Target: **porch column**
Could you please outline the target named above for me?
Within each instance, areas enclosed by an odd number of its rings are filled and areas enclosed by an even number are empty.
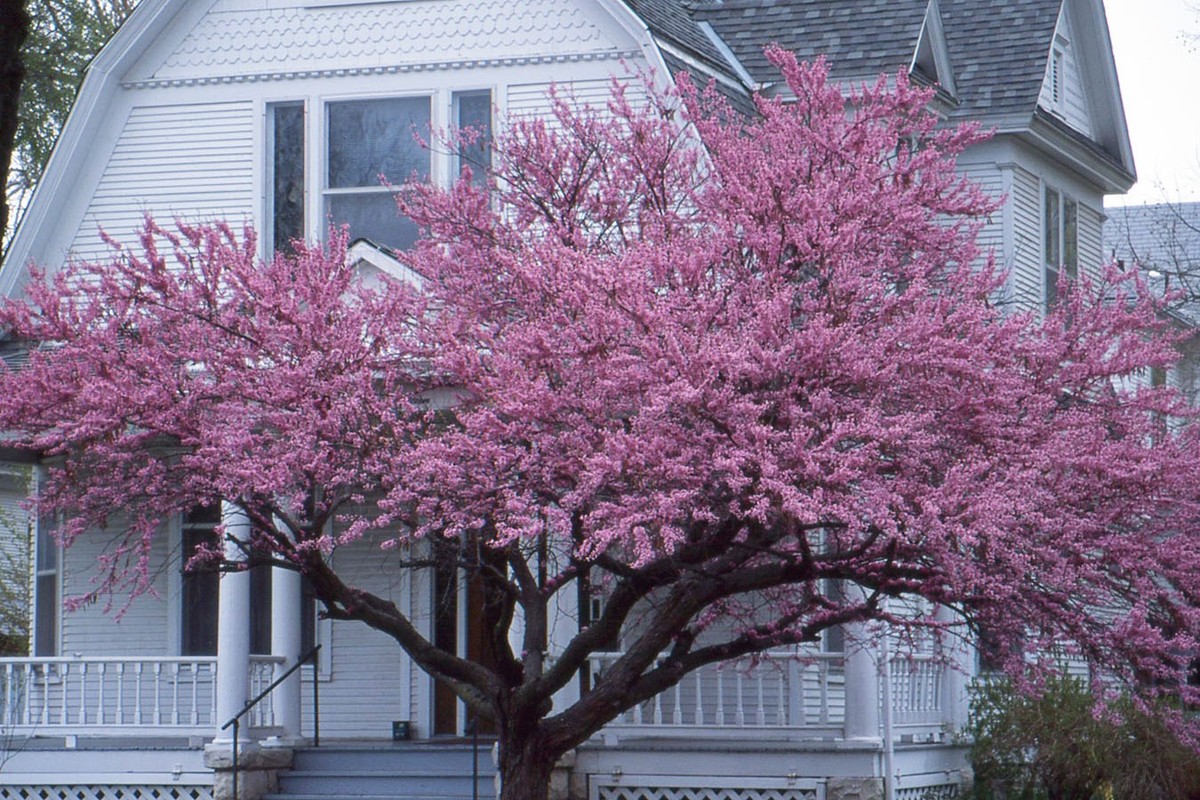
[[[271,582],[271,649],[273,656],[284,658],[275,668],[277,678],[294,665],[300,657],[303,601],[301,576],[297,571],[276,566],[272,571]],[[282,738],[286,740],[297,740],[301,734],[301,673],[297,670],[274,690],[272,697],[275,724],[282,729]]]
[[[249,626],[250,576],[248,570],[222,572],[219,584],[216,696],[215,742],[231,743],[233,729],[221,730],[221,726],[242,710],[249,697],[250,632]],[[247,542],[250,536],[250,524],[244,513],[234,505],[226,502],[222,504],[222,522],[225,528],[224,558],[232,563],[245,561],[245,554],[233,540]]]
[[[963,619],[954,610],[940,605],[937,610],[937,618],[941,622],[953,625],[943,639],[943,651],[947,657],[941,699],[944,719],[952,734],[963,730],[969,722],[969,688],[976,671],[976,650],[972,635]]]
[[[844,735],[846,739],[869,740],[880,741],[880,675],[878,653],[868,624],[860,622],[846,625],[844,640],[845,704]],[[848,583],[845,587],[846,600],[852,601],[863,596],[861,587]]]
[[[552,660],[557,659],[580,631],[580,619],[579,596],[576,580],[572,580],[560,588],[551,599],[548,610],[548,654]],[[573,704],[580,699],[580,685],[578,679],[572,679],[553,696],[555,710],[560,710]]]

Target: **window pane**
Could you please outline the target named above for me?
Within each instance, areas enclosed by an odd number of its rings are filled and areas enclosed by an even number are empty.
[[[479,135],[471,144],[464,143],[460,148],[456,176],[461,175],[463,166],[469,166],[472,171],[472,184],[484,186],[491,167],[492,117],[492,104],[490,90],[481,92],[459,93],[454,94],[455,116],[455,125],[460,129],[468,129]]]
[[[398,250],[408,249],[417,239],[417,227],[412,221],[399,215],[394,194],[387,192],[371,192],[359,194],[333,195],[328,196],[327,214],[334,225],[348,224],[351,239],[366,238],[378,244]]]
[[[1063,263],[1067,277],[1073,280],[1078,276],[1078,209],[1077,202],[1066,198],[1063,209]]]
[[[215,655],[217,642],[219,575],[213,564],[202,571],[188,571],[187,564],[199,546],[213,542],[213,532],[210,528],[199,526],[192,529],[184,528],[182,542],[182,562],[184,570],[182,578],[182,615],[181,654],[186,655]],[[199,510],[187,516],[185,524],[192,524],[195,517],[203,516],[207,510]]]
[[[1061,266],[1062,262],[1060,243],[1060,210],[1059,195],[1057,191],[1046,188],[1044,202],[1044,229],[1045,263],[1054,268]]]
[[[40,574],[36,577],[35,592],[35,600],[37,612],[37,619],[34,644],[34,656],[52,656],[57,654],[57,620],[58,580],[56,572],[49,574]]]
[[[328,163],[328,186],[332,188],[375,187],[381,185],[381,179],[393,184],[401,184],[411,179],[428,180],[430,169],[430,152],[417,141],[416,137],[428,138],[430,134],[431,108],[430,97],[330,103],[328,107],[329,156]]]
[[[265,565],[255,567],[250,570],[250,653],[255,654],[271,654],[271,614],[272,567]]]
[[[58,546],[52,534],[56,526],[51,515],[43,515],[38,520],[36,555],[36,568],[38,572],[52,571],[57,569],[58,553]]]
[[[278,252],[288,252],[290,242],[304,237],[304,107],[302,103],[272,106],[273,166],[272,236],[274,249]]]

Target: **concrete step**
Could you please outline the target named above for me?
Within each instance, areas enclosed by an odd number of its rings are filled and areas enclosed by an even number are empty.
[[[293,771],[360,771],[393,771],[444,771],[454,773],[471,772],[475,756],[470,745],[453,744],[449,745],[388,744],[377,747],[331,746],[298,749],[294,756]],[[490,774],[494,772],[491,753],[492,741],[480,741],[477,758],[480,772]]]
[[[322,772],[308,771],[300,772],[292,771],[280,775],[280,792],[287,794],[316,794],[331,797],[336,795],[375,796],[398,794],[437,797],[459,797],[471,795],[472,774],[374,771],[330,771]],[[495,785],[491,776],[481,774],[477,782],[482,797]]]

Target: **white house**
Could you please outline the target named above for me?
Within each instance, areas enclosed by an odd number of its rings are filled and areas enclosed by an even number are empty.
[[[976,119],[996,134],[961,157],[961,169],[1005,202],[984,230],[984,241],[1012,271],[1008,299],[1030,309],[1049,302],[1060,269],[1073,273],[1102,263],[1103,196],[1126,191],[1136,179],[1102,0],[361,0],[144,0],[94,63],[0,276],[0,292],[19,296],[31,262],[52,268],[66,259],[105,257],[100,228],[121,239],[140,225],[143,214],[250,221],[261,230],[264,253],[291,236],[321,237],[329,219],[350,224],[352,235],[397,248],[412,239],[377,174],[407,175],[415,169],[440,183],[455,172],[451,156],[412,147],[411,124],[489,126],[509,115],[544,113],[551,83],[567,84],[579,99],[605,99],[610,77],[648,68],[663,76],[685,70],[711,77],[742,108],[753,90],[773,94],[779,85],[761,50],[771,40],[808,57],[826,54],[836,79],[850,83],[903,69],[938,88],[933,109],[950,123]],[[184,575],[183,555],[218,519],[198,513],[174,521],[158,543],[157,597],[141,596],[117,622],[96,607],[63,614],[61,599],[86,589],[102,540],[81,541],[65,553],[39,534],[30,584],[34,615],[30,658],[0,660],[0,723],[12,755],[0,769],[0,797],[113,798],[118,787],[138,787],[139,797],[213,797],[213,761],[200,748],[228,717],[310,644],[321,644],[315,676],[310,666],[255,709],[247,735],[273,735],[284,744],[314,735],[314,688],[318,690],[321,750],[337,757],[302,750],[276,796],[322,795],[353,780],[330,770],[401,770],[444,741],[440,764],[458,763],[467,715],[385,637],[359,624],[318,621],[293,575]],[[735,798],[914,797],[951,790],[961,780],[965,751],[955,733],[965,720],[965,676],[920,655],[891,661],[881,682],[878,653],[848,649],[833,635],[803,664],[784,652],[754,667],[704,671],[610,725],[564,766],[576,796],[595,798]],[[468,654],[474,625],[465,583],[452,606],[433,602],[438,576],[400,568],[396,556],[362,542],[335,552],[336,568],[412,614],[429,630],[453,613],[445,635]],[[251,651],[217,647],[223,630],[248,627]],[[421,745],[391,743],[395,722],[405,722]],[[387,253],[362,243],[355,256],[382,265]],[[396,781],[383,790],[364,783],[360,794],[400,794]],[[412,788],[451,797],[458,788]],[[579,624],[576,614],[564,609],[561,625]],[[974,654],[957,653],[969,673]],[[9,500],[22,490],[0,483]]]

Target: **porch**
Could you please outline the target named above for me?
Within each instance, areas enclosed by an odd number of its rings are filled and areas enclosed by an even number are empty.
[[[893,742],[936,742],[965,721],[965,677],[933,655],[901,655],[888,658],[882,670],[879,652],[854,651],[847,653],[768,652],[753,658],[705,667],[687,676],[681,683],[624,712],[604,729],[601,740],[664,738],[728,738],[740,736],[796,741],[890,738]],[[218,657],[73,657],[0,658],[0,731],[10,738],[62,737],[69,747],[74,737],[103,738],[229,737],[219,729],[226,721],[219,712],[220,679]],[[299,718],[300,692],[275,692],[253,707],[243,728],[250,738],[312,734],[312,729],[285,731],[278,721]],[[255,697],[284,672],[288,661],[282,656],[250,655],[244,683],[247,697]],[[604,652],[591,659],[590,678],[594,682],[621,654]],[[857,672],[866,678],[847,678]]]

